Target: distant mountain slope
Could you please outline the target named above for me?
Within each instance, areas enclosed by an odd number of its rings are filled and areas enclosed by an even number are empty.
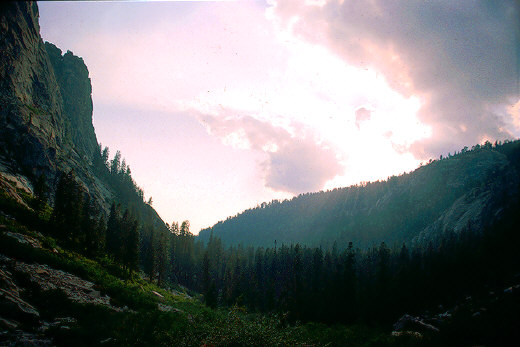
[[[476,146],[471,150],[464,149],[461,153],[441,160],[436,160],[407,174],[391,178],[384,182],[376,182],[323,192],[303,194],[285,202],[274,201],[243,212],[200,232],[199,239],[207,241],[212,233],[228,245],[239,244],[259,246],[273,246],[276,239],[278,244],[299,242],[304,244],[330,246],[337,240],[339,248],[344,248],[351,241],[362,247],[385,242],[390,245],[403,242],[412,243],[422,243],[438,239],[440,235],[449,231],[459,232],[467,228],[478,229],[500,217],[501,211],[518,198],[519,181],[518,166],[520,151],[520,141],[493,146],[489,143],[483,146]]]
[[[0,27],[2,31],[0,45],[0,180],[7,179],[17,183],[20,188],[31,191],[39,177],[43,177],[50,190],[49,199],[51,203],[61,173],[67,173],[72,170],[76,178],[93,199],[98,207],[108,212],[111,204],[114,200],[139,212],[143,220],[164,227],[164,223],[153,209],[142,201],[142,192],[125,192],[120,183],[95,166],[94,158],[101,155],[92,121],[92,89],[88,70],[82,58],[75,56],[70,50],[63,54],[61,50],[51,43],[44,43],[40,35],[37,2],[3,2],[0,6]],[[129,175],[127,170],[122,176]]]

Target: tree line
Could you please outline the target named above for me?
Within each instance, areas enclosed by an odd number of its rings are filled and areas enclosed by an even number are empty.
[[[124,158],[123,159],[121,153],[118,149],[112,159],[109,159],[110,149],[99,144],[97,150],[93,152],[92,165],[94,170],[102,179],[106,180],[116,193],[118,200],[126,202],[127,204],[134,203],[140,203],[144,202],[144,190],[138,186],[131,176],[131,169]]]

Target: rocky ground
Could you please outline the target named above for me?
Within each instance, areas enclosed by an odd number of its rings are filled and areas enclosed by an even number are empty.
[[[71,273],[48,263],[31,262],[29,257],[18,258],[15,252],[9,252],[4,246],[4,251],[0,251],[0,346],[43,346],[66,345],[71,341],[52,341],[57,336],[77,336],[78,331],[84,331],[85,327],[85,312],[107,312],[99,316],[108,317],[116,317],[122,321],[126,319],[137,319],[139,312],[125,306],[129,302],[123,301],[113,292],[107,293],[107,283],[97,283],[81,278],[81,273]],[[145,304],[147,312],[156,307],[156,312],[172,313],[192,324],[194,317],[183,309],[173,306],[172,296],[184,302],[195,300],[186,294],[175,290],[162,291],[155,287],[148,287],[146,280],[120,288],[136,290],[139,298],[129,306],[146,297],[154,298]],[[17,232],[9,227],[0,224],[0,232],[4,242],[11,239],[40,254],[48,253],[61,258],[65,252],[58,245],[50,246],[45,236],[35,231],[24,233]],[[94,343],[114,345],[114,341],[103,334],[99,334],[99,339]],[[15,221],[14,218],[4,213],[3,218],[8,221]],[[60,302],[68,308],[55,309]]]
[[[450,308],[446,308],[441,305],[434,310],[424,312],[417,315],[404,314],[393,326],[392,336],[406,336],[421,340],[426,336],[435,338],[441,335],[447,335],[451,338],[460,334],[462,329],[472,331],[475,336],[481,334],[489,339],[492,345],[502,345],[501,341],[494,340],[493,334],[504,327],[502,322],[518,322],[519,313],[516,309],[520,301],[520,273],[513,284],[498,290],[489,290],[473,296],[468,296],[458,302]],[[513,316],[509,316],[512,312]],[[489,330],[484,332],[481,330]]]
[[[25,289],[19,278],[25,274],[33,283],[38,285],[43,290],[62,290],[70,300],[78,303],[102,305],[119,312],[124,309],[111,305],[109,295],[101,295],[94,283],[64,271],[55,269],[45,264],[29,264],[0,254],[0,345],[13,345],[48,346],[52,345],[52,341],[44,337],[43,333],[50,328],[69,329],[77,320],[72,317],[56,317],[51,321],[42,320],[38,311],[33,304],[24,299]],[[4,233],[22,243],[26,243],[36,248],[41,248],[40,241],[30,236],[11,232]]]

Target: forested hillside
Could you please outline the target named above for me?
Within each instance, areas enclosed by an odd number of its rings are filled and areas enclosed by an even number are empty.
[[[518,199],[519,178],[518,173],[518,158],[520,154],[520,141],[504,143],[477,145],[471,149],[465,148],[459,152],[430,162],[410,173],[391,177],[385,181],[372,182],[334,190],[302,194],[290,200],[280,201],[275,200],[245,211],[200,232],[199,238],[207,243],[211,234],[220,238],[225,245],[248,245],[270,247],[283,244],[300,243],[311,246],[324,246],[330,249],[335,241],[340,249],[345,249],[350,241],[361,247],[376,245],[383,241],[390,245],[403,243],[426,243],[440,238],[447,231],[458,233],[465,229],[481,230],[499,219],[504,208]]]

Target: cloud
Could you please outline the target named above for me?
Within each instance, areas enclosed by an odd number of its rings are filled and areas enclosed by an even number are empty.
[[[434,1],[388,1],[384,0],[362,1],[326,1],[317,5],[310,5],[298,0],[280,0],[273,3],[274,18],[296,35],[314,43],[326,45],[351,65],[372,69],[382,73],[392,88],[405,96],[416,95],[421,99],[422,106],[418,114],[420,121],[431,126],[433,135],[430,139],[418,141],[411,147],[417,157],[426,157],[460,148],[465,144],[478,142],[485,138],[501,139],[512,136],[512,129],[506,128],[510,117],[506,112],[496,113],[499,106],[515,104],[519,98],[519,62],[520,42],[518,20],[520,13],[517,2]]]
[[[306,138],[304,139],[295,139],[287,142],[275,152],[269,153],[269,158],[265,165],[265,175],[266,185],[275,190],[288,191],[294,193],[298,193],[321,190],[327,181],[342,173],[343,167],[338,163],[335,152],[328,148],[317,144],[311,139]]]
[[[261,165],[265,186],[277,191],[283,191],[295,194],[322,189],[326,182],[343,173],[344,167],[340,164],[337,152],[326,143],[321,142],[309,128],[301,124],[291,124],[291,129],[287,129],[281,126],[276,126],[266,121],[259,120],[250,115],[241,115],[236,111],[225,109],[218,115],[206,113],[198,113],[196,116],[210,134],[219,138],[223,143],[242,149],[248,149],[263,152],[267,158]]]
[[[370,120],[371,116],[371,111],[364,107],[360,107],[362,108],[358,108],[355,112],[356,120],[355,120],[357,128],[359,129],[361,123],[366,121]]]
[[[508,111],[512,118],[512,121],[514,125],[517,129],[520,129],[520,99],[518,102],[510,107],[509,111]]]

